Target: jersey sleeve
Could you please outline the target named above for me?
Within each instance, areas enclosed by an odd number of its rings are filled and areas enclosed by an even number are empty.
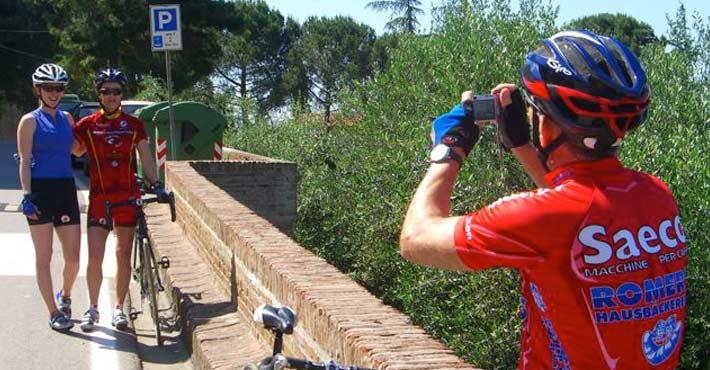
[[[488,206],[465,216],[457,223],[454,234],[456,251],[464,264],[473,269],[479,270],[494,267],[526,268],[544,262],[548,254],[555,252],[555,248],[567,250],[580,221],[577,209],[584,206],[577,197],[568,197],[557,190],[549,189],[540,189],[532,192],[521,193],[502,198]]]
[[[89,116],[87,116],[78,121],[72,129],[73,134],[74,138],[81,142],[81,143],[86,144],[86,139],[87,131],[86,133],[87,121]]]

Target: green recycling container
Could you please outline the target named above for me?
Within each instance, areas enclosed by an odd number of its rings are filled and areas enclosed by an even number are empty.
[[[148,135],[152,140],[155,136],[155,126],[153,122],[153,119],[157,111],[167,106],[169,104],[166,102],[158,102],[153,104],[152,104],[136,110],[135,115],[139,118],[144,122],[146,131]]]
[[[153,146],[158,149],[156,159],[158,163],[162,163],[161,156],[169,160],[213,160],[215,155],[215,145],[221,146],[227,121],[222,113],[202,103],[187,101],[173,104],[175,151],[175,158],[171,158],[171,148],[169,114],[169,109],[167,105],[157,110],[152,119],[156,131],[156,135]],[[161,179],[163,179],[164,171],[160,171]]]
[[[144,122],[144,125],[146,132],[150,139],[150,150],[154,160],[156,160],[155,151],[156,130],[153,120],[155,114],[158,110],[168,106],[168,102],[158,102],[136,110],[135,115]],[[137,171],[140,177],[145,177],[141,162],[137,160]]]

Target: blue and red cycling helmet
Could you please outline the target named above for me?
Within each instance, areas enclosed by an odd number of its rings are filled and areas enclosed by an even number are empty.
[[[117,69],[113,68],[105,68],[97,71],[95,79],[95,85],[97,89],[101,87],[104,83],[109,82],[114,82],[118,83],[123,87],[125,87],[127,83],[127,79],[124,73]]]
[[[566,139],[594,158],[615,154],[627,132],[634,129],[644,122],[647,116],[650,99],[650,92],[645,73],[638,59],[625,45],[613,38],[595,34],[586,30],[560,32],[542,41],[543,45],[535,51],[528,54],[521,75],[527,101],[539,112],[549,117],[559,125],[564,133],[544,150],[548,154]]]

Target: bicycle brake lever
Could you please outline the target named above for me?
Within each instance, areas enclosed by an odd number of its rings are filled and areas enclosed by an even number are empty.
[[[288,360],[281,354],[277,354],[277,355],[267,358],[261,361],[258,366],[258,370],[280,370],[285,369],[288,364]],[[249,370],[253,370],[253,367],[249,369]]]

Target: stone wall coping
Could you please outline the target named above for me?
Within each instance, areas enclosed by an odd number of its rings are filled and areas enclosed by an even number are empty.
[[[222,156],[223,160],[250,161],[258,162],[275,163],[292,163],[294,162],[285,161],[268,157],[263,156],[227,147],[223,147]]]

